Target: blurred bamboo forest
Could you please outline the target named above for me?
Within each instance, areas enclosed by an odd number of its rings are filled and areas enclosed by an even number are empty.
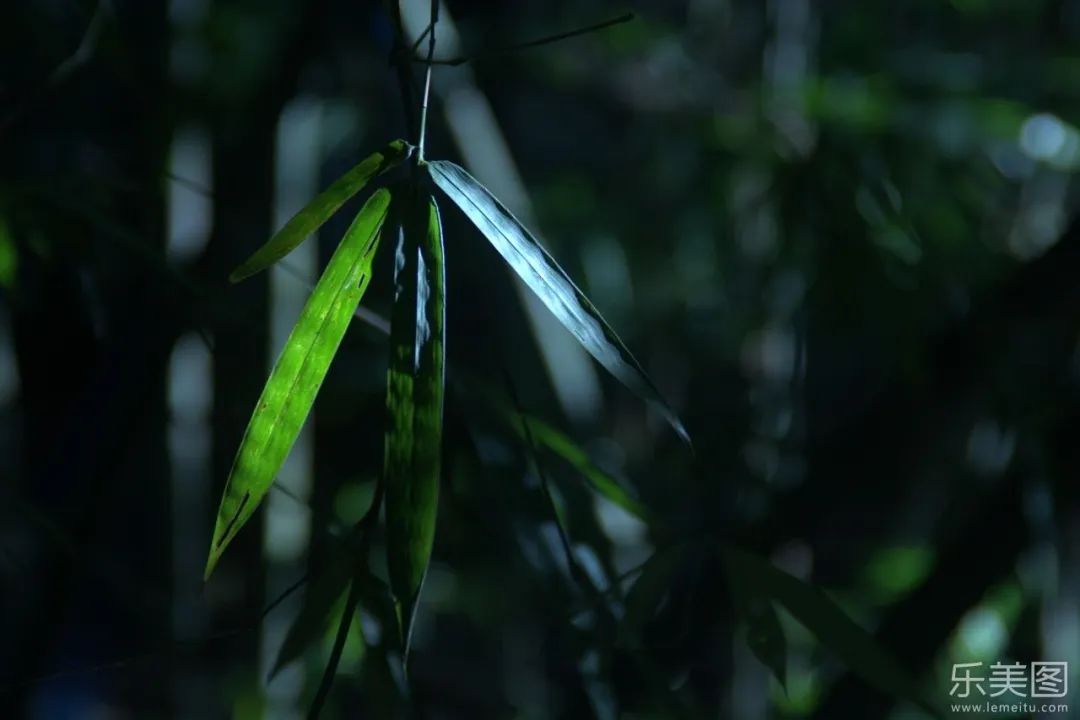
[[[1080,4],[1059,0],[910,0],[888,3],[759,0],[452,2],[442,6],[436,56],[475,59],[434,69],[428,149],[465,166],[531,226],[623,337],[686,424],[693,449],[582,351],[456,210],[445,203],[448,375],[439,524],[405,680],[384,653],[386,628],[365,608],[351,632],[324,717],[873,719],[918,720],[925,711],[874,687],[782,608],[784,688],[753,651],[715,547],[730,542],[823,589],[944,706],[954,663],[1070,662],[1070,687],[1080,687],[1080,238],[1073,174],[1080,168]],[[394,29],[382,3],[336,0],[31,0],[0,8],[0,718],[292,718],[307,712],[335,632],[267,679],[306,588],[263,610],[303,577],[316,577],[369,503],[381,468],[391,259],[385,252],[308,422],[267,500],[204,588],[201,575],[220,491],[266,374],[359,200],[273,271],[230,286],[228,273],[322,188],[407,126],[390,55]],[[499,49],[633,11],[633,21],[524,51]],[[493,396],[546,425],[550,446],[532,447]],[[427,26],[427,0],[405,0],[402,17],[412,39]],[[612,501],[611,479],[623,487],[640,517]]]

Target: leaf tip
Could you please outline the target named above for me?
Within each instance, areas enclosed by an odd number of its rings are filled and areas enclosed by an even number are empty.
[[[207,582],[214,571],[224,552],[225,543],[221,537],[215,532],[211,546],[208,555],[203,575],[203,583]]]
[[[398,616],[399,639],[402,656],[402,669],[407,671],[407,666],[410,655],[411,646],[420,593],[419,588],[410,600],[395,602]]]
[[[694,444],[688,432],[681,422],[677,418],[673,420],[673,425],[676,432],[682,441],[685,443],[692,453],[694,452]]]
[[[283,659],[281,655],[279,655],[271,669],[267,675],[266,679],[267,683],[273,680],[288,662]]]
[[[662,401],[658,403],[653,402],[653,406],[658,408],[664,418],[693,454],[694,452],[694,446],[690,435],[683,423],[673,410]]]

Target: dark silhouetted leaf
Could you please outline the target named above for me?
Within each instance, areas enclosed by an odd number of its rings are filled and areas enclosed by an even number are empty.
[[[942,716],[920,689],[916,681],[890,653],[869,633],[857,624],[832,600],[820,590],[776,568],[761,558],[729,546],[723,553],[730,582],[744,585],[742,592],[748,596],[764,598],[778,603],[846,663],[851,670],[876,687],[897,697],[914,703],[936,717]]]
[[[568,436],[544,421],[531,415],[517,412],[505,397],[476,379],[470,377],[465,383],[473,396],[485,400],[493,409],[501,420],[507,423],[522,441],[528,441],[523,423],[527,423],[533,441],[570,464],[586,481],[594,491],[644,522],[649,522],[648,511],[618,480],[598,467],[584,450]]]
[[[388,565],[392,591],[400,605],[402,646],[407,654],[414,612],[432,551],[437,513],[444,385],[444,317],[445,291],[442,235],[438,209],[433,198],[410,196],[395,201],[394,214],[400,228],[395,260],[395,296],[391,322],[391,352],[387,384],[388,426],[385,447],[384,475],[386,494]]]
[[[589,300],[522,224],[485,188],[462,168],[446,160],[426,163],[433,181],[451,198],[532,290],[593,357],[629,388],[656,407],[683,439],[689,442],[689,438],[682,424],[637,361]]]
[[[747,644],[758,659],[770,669],[782,687],[787,688],[787,648],[786,639],[775,608],[771,602],[761,598],[752,598],[743,617],[747,626]]]
[[[219,509],[204,577],[208,578],[225,549],[254,511],[274,480],[306,419],[329,366],[370,280],[372,263],[390,200],[389,191],[380,188],[366,203],[348,230],[307,302],[274,367],[254,411],[235,458]]]
[[[344,607],[343,601],[351,579],[361,583],[359,590],[359,604],[375,617],[384,628],[383,634],[389,649],[395,649],[397,622],[388,588],[367,569],[366,550],[359,535],[366,530],[357,524],[350,539],[339,543],[332,549],[327,564],[308,587],[301,610],[290,627],[270,674],[271,678],[289,663],[300,657],[305,650],[321,641],[335,616],[340,614],[339,606]]]
[[[640,646],[642,635],[646,626],[655,615],[672,586],[673,580],[690,558],[691,546],[686,544],[679,544],[655,552],[646,562],[641,572],[628,592],[625,601],[625,611],[620,623],[618,633],[620,644],[632,649]]]
[[[280,649],[269,677],[273,678],[283,667],[301,656],[305,649],[317,642],[322,638],[330,622],[333,610],[348,588],[349,579],[354,575],[354,563],[346,553],[334,553],[327,565],[309,586],[300,612],[290,627]]]
[[[230,282],[238,282],[269,267],[289,253],[311,235],[374,177],[396,166],[408,156],[410,149],[408,144],[401,140],[395,140],[379,151],[369,156],[339,178],[295,215],[260,248],[230,275]]]
[[[787,658],[786,639],[774,606],[768,596],[757,594],[754,585],[746,582],[731,574],[733,569],[733,564],[725,561],[724,566],[728,576],[728,584],[736,613],[746,627],[746,641],[748,646],[761,663],[770,669],[780,684],[786,689],[786,679]]]

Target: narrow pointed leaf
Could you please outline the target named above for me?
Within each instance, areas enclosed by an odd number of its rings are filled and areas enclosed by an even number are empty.
[[[732,582],[742,584],[747,595],[765,598],[780,604],[824,645],[837,654],[851,670],[872,685],[899,698],[912,702],[936,717],[943,717],[922,691],[914,678],[872,635],[857,624],[832,600],[818,589],[776,568],[761,558],[729,546],[723,554],[727,573]]]
[[[414,613],[432,551],[437,511],[444,392],[445,292],[442,234],[438,209],[432,197],[406,197],[395,203],[394,215],[401,220],[395,263],[395,297],[391,323],[391,353],[387,384],[388,427],[385,444],[384,475],[386,495],[388,565],[392,591],[399,604],[402,648],[407,655]]]
[[[536,443],[546,448],[570,464],[586,481],[595,492],[642,521],[649,522],[649,516],[645,507],[635,498],[611,475],[602,470],[591,460],[586,452],[563,433],[540,419],[530,416],[514,419],[508,418],[515,430],[523,438],[527,437],[522,423],[528,423],[529,433]]]
[[[259,272],[272,265],[289,253],[309,237],[374,177],[396,166],[409,155],[409,145],[401,140],[395,140],[379,151],[369,156],[340,177],[296,214],[258,250],[230,274],[230,281],[235,283]]]
[[[307,302],[278,359],[259,399],[237,453],[219,509],[204,578],[209,577],[226,547],[253,513],[279,471],[311,409],[315,397],[369,281],[380,232],[391,199],[388,191],[380,188],[365,204],[348,230]]]
[[[782,687],[786,688],[787,646],[786,639],[774,606],[770,597],[759,592],[757,586],[733,574],[739,565],[724,561],[723,564],[734,609],[738,617],[746,626],[746,643],[760,662],[770,669]]]
[[[478,381],[471,379],[467,383],[472,396],[481,398],[489,404],[503,422],[507,423],[522,441],[527,441],[529,435],[535,443],[561,458],[578,472],[592,490],[644,522],[651,521],[646,507],[614,477],[596,465],[585,450],[564,433],[543,420],[531,415],[517,412],[505,397]],[[527,422],[529,433],[524,431]]]
[[[755,656],[765,667],[769,669],[783,688],[787,690],[787,642],[774,605],[769,599],[756,595],[745,598],[737,610],[746,628],[746,643]]]
[[[682,438],[689,443],[689,438],[682,424],[638,362],[589,300],[525,227],[484,187],[463,169],[453,163],[445,161],[433,161],[426,164],[436,185],[451,198],[532,290],[593,357],[618,379],[642,398],[654,405]]]
[[[301,656],[306,649],[315,645],[323,639],[331,622],[339,612],[335,612],[349,588],[350,579],[360,583],[359,604],[385,624],[388,647],[395,647],[393,628],[396,621],[392,611],[386,611],[390,591],[366,568],[366,552],[358,544],[358,537],[355,530],[353,537],[333,549],[326,565],[309,586],[300,611],[287,632],[269,677],[273,678],[281,669]]]
[[[747,644],[760,662],[770,669],[782,687],[787,690],[787,645],[785,636],[774,606],[770,601],[755,598],[751,602],[744,617],[747,624]]]
[[[330,623],[332,612],[347,590],[349,581],[354,575],[353,563],[346,553],[335,553],[327,564],[309,586],[299,613],[291,625],[281,646],[269,677],[271,679],[284,667],[301,656],[304,651],[323,637]]]
[[[664,598],[670,590],[676,577],[690,560],[691,546],[684,544],[679,544],[658,550],[646,561],[640,574],[628,592],[625,599],[625,610],[618,629],[619,644],[629,649],[636,649],[641,647],[647,626],[653,619]]]

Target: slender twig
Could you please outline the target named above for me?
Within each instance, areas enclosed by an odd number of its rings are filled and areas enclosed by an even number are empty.
[[[429,24],[413,43],[410,57],[415,57],[420,45],[432,30],[433,26]]]
[[[517,392],[509,372],[504,365],[503,370],[509,396],[522,425],[527,452],[531,458],[540,481],[542,491],[550,507],[571,577],[589,596],[597,595],[597,590],[577,561],[573,551],[569,535],[563,524],[544,466],[540,459],[527,418],[518,399]]]
[[[301,497],[295,492],[283,484],[275,478],[272,482],[271,489],[276,491],[283,495],[298,505],[308,510],[314,512],[307,500]]]
[[[477,59],[501,56],[594,32],[631,21],[635,18],[634,13],[626,13],[617,17],[580,28],[551,35],[475,54],[451,58],[429,59],[413,57],[413,63],[426,63],[431,65],[458,66]]]
[[[309,720],[317,720],[326,701],[333,683],[348,634],[349,629],[361,593],[361,585],[364,581],[361,570],[366,568],[367,559],[372,527],[377,520],[382,503],[383,489],[383,481],[378,479],[371,505],[356,525],[356,531],[359,536],[357,552],[358,563],[335,638],[335,642],[308,715]]]
[[[289,597],[309,582],[310,576],[305,574],[293,583],[265,606],[256,620],[251,623],[212,634],[198,640],[184,641],[177,641],[169,645],[169,649],[133,655],[115,660],[87,666],[60,670],[7,684],[0,685],[0,693],[54,679],[119,669],[138,663],[174,656],[179,648],[197,648],[213,643],[232,639],[257,630],[261,626],[261,621]]]
[[[271,491],[276,491],[296,504],[304,511],[310,514],[315,512],[311,504],[286,487],[279,481],[275,479],[271,486]],[[329,518],[324,526],[318,529],[329,538],[339,539],[345,536],[346,531],[341,522],[334,518]]]
[[[424,161],[424,155],[432,71],[432,63],[436,39],[435,29],[438,19],[439,0],[431,0],[430,7],[430,16],[427,54],[424,85],[420,113],[420,120],[419,135],[417,143],[417,163]]]
[[[603,590],[598,589],[596,595],[585,605],[568,613],[566,617],[566,622],[571,622],[575,618],[592,611],[602,602],[619,596],[623,589],[623,583],[642,572],[652,556],[617,575]]]
[[[161,174],[164,178],[192,192],[209,199],[215,199],[214,192],[198,181],[180,175],[170,170],[166,170]]]
[[[310,580],[310,575],[306,573],[264,607],[260,619],[264,618],[290,596],[306,584]]]

